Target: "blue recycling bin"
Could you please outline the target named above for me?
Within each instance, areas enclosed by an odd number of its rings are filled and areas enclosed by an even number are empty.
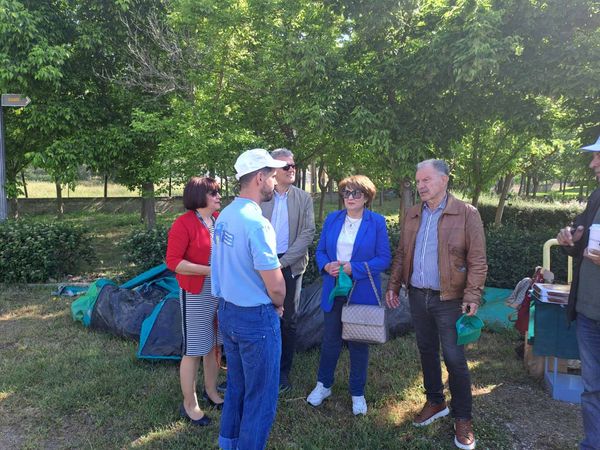
[[[559,373],[557,367],[557,358],[568,359],[579,359],[579,351],[576,336],[576,326],[575,321],[568,325],[565,305],[546,303],[535,300],[533,354],[545,357],[544,380],[553,398],[562,401],[574,403],[580,403],[580,397],[583,390],[583,384],[580,375]]]

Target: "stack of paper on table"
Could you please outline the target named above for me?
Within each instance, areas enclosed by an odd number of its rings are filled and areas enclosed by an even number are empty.
[[[566,285],[542,283],[533,283],[532,294],[533,298],[546,303],[567,304],[570,290],[570,286]]]

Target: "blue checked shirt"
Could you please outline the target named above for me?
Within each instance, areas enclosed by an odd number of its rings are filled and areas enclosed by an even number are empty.
[[[438,259],[438,222],[447,203],[447,194],[441,203],[433,212],[424,201],[423,205],[421,223],[416,237],[415,248],[413,259],[413,270],[410,281],[411,285],[418,288],[423,288],[435,290],[440,290],[440,281]]]

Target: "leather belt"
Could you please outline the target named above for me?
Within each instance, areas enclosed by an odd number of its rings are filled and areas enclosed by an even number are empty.
[[[426,295],[430,296],[435,295],[439,296],[440,295],[440,291],[427,288],[420,288],[410,285],[409,288],[420,292]]]

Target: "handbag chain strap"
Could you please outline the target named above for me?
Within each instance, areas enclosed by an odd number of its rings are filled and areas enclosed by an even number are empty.
[[[382,304],[381,300],[375,285],[374,280],[367,262],[364,262],[371,285],[375,296],[377,300],[380,307],[384,307]],[[348,295],[346,304],[349,304],[352,294],[357,283],[353,283],[350,293]]]

